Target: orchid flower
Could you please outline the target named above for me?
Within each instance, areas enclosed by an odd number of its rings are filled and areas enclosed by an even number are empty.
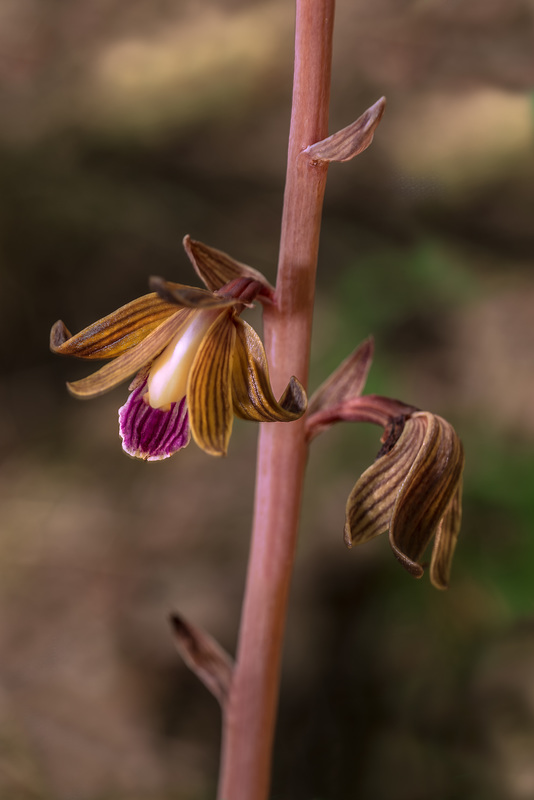
[[[56,322],[51,331],[50,345],[53,352],[88,359],[114,359],[89,377],[67,384],[69,391],[77,398],[92,398],[110,390],[135,374],[128,399],[118,412],[123,449],[130,455],[149,461],[165,459],[187,445],[191,435],[202,449],[212,455],[226,455],[234,416],[253,421],[292,421],[301,417],[306,408],[306,395],[299,381],[293,376],[279,402],[275,399],[270,384],[267,361],[261,340],[251,326],[239,318],[239,314],[258,296],[265,302],[271,301],[273,290],[261,274],[224,254],[186,237],[183,245],[208,290],[167,282],[160,278],[151,279],[152,292],[131,302],[72,336],[62,321]]]
[[[421,577],[424,571],[420,561],[428,545],[433,541],[429,578],[436,588],[447,588],[452,560],[461,522],[461,502],[464,455],[462,445],[451,424],[440,416],[426,412],[416,412],[404,421],[396,421],[395,440],[399,426],[402,431],[390,449],[382,452],[371,466],[360,476],[348,498],[346,508],[345,541],[348,547],[366,542],[387,530],[393,553],[402,565],[415,577]]]
[[[372,340],[368,339],[343,363],[312,397],[306,424],[309,440],[338,421],[371,422],[383,427],[382,447],[374,463],[360,476],[347,500],[344,534],[345,543],[349,548],[366,542],[378,535],[387,532],[393,552],[402,565],[415,577],[423,576],[422,556],[433,539],[429,578],[436,588],[445,589],[448,584],[452,560],[461,522],[461,503],[464,454],[461,442],[452,425],[439,416],[392,399],[375,395],[361,395],[374,353]]]

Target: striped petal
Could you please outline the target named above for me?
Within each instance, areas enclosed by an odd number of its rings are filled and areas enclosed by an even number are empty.
[[[143,296],[123,306],[111,314],[101,319],[72,336],[62,321],[56,322],[51,331],[50,340],[50,348],[55,353],[87,359],[102,359],[115,358],[138,344],[165,320],[177,312],[176,302],[172,303],[160,298],[155,292]],[[177,283],[170,286],[178,287]]]
[[[446,589],[448,586],[452,561],[461,525],[462,509],[461,505],[462,487],[461,482],[457,488],[452,500],[438,527],[433,548],[430,570],[430,578],[435,588]]]
[[[119,424],[121,437],[123,441],[123,448],[129,455],[148,461],[161,460],[169,457],[189,443],[190,435],[185,397],[178,403],[173,403],[168,411],[164,411],[150,407],[143,399],[146,388],[146,380],[132,392],[126,403],[119,410]]]
[[[348,547],[366,542],[378,535],[387,531],[391,523],[393,511],[398,494],[408,474],[420,447],[420,442],[406,432],[406,426],[393,449],[376,460],[361,476],[355,485],[347,501],[344,539]]]
[[[274,289],[259,271],[237,261],[227,254],[221,251],[194,240],[187,236],[183,240],[184,248],[198,275],[211,291],[217,291],[231,281],[238,278],[250,278],[260,283],[263,288],[261,295],[272,300]]]
[[[177,311],[174,305],[174,315],[163,322],[140,343],[94,373],[86,378],[67,384],[69,391],[75,396],[81,399],[86,399],[94,397],[109,391],[134,374],[154,359],[180,330],[187,325],[194,311],[187,309],[181,309]]]
[[[193,437],[198,445],[206,452],[212,455],[226,455],[233,422],[231,382],[236,334],[235,320],[231,311],[223,311],[212,324],[198,348],[189,376],[187,390],[187,401],[189,409],[189,420]]]
[[[261,340],[252,327],[240,319],[235,319],[237,335],[232,376],[232,396],[235,415],[243,419],[263,422],[274,421],[293,421],[301,417],[306,410],[307,400],[305,390],[296,378],[292,377],[279,402],[274,397],[270,383],[267,360]]]
[[[408,419],[401,437],[391,452],[401,451],[408,439],[419,444],[418,452],[397,497],[393,511],[389,535],[391,545],[396,556],[406,569],[418,576],[423,572],[418,562],[436,531],[456,492],[460,482],[464,463],[463,448],[454,428],[443,418],[427,412],[418,412]]]

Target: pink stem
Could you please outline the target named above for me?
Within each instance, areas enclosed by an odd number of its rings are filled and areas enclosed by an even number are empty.
[[[307,455],[306,430],[302,420],[292,424],[272,423],[262,425],[260,431],[253,533],[236,663],[223,723],[222,762],[218,800],[266,800],[269,791],[272,747],[278,700],[282,646],[300,511],[302,487]],[[264,311],[264,330],[273,386],[280,393],[293,373],[303,384],[307,382],[318,247],[327,165],[312,165],[302,150],[327,136],[332,46],[332,35],[335,0],[297,0],[294,87],[287,170],[275,304]]]
[[[385,428],[398,417],[402,416],[407,417],[418,411],[416,407],[409,405],[397,400],[377,395],[363,395],[344,402],[337,406],[333,406],[308,415],[306,424],[308,442],[338,422],[368,422]]]

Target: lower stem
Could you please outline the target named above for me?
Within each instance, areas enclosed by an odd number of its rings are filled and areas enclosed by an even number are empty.
[[[291,423],[264,423],[260,429],[253,531],[237,656],[227,705],[224,712],[222,758],[218,800],[266,800],[269,791],[272,751],[279,691],[280,669],[288,599],[296,545],[307,450],[304,420]],[[264,309],[265,342],[274,390],[281,392],[292,374],[303,383],[307,383],[319,237],[327,165],[313,165],[302,153],[303,149],[327,136],[334,6],[335,0],[296,0],[295,66],[291,123],[278,272],[274,306]]]
[[[223,734],[222,767],[219,800],[262,800],[267,797],[270,781],[272,746],[277,712],[281,656],[288,599],[296,542],[306,455],[303,426],[300,422],[287,426],[280,424],[262,425],[260,434],[257,483],[261,490],[257,494],[254,527],[239,644],[228,705],[225,711],[225,725]],[[279,469],[283,459],[291,466],[291,472]]]

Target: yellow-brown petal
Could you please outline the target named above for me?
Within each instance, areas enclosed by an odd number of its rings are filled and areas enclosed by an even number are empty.
[[[360,477],[349,496],[346,506],[346,518],[344,534],[345,544],[349,547],[367,542],[374,537],[387,531],[390,525],[397,496],[408,474],[419,449],[422,443],[414,437],[406,434],[404,430],[392,450],[376,460]]]
[[[448,587],[452,561],[461,525],[462,509],[461,503],[462,495],[462,486],[461,481],[438,527],[433,547],[430,569],[430,578],[435,588],[444,589]]]
[[[176,313],[178,305],[163,300],[155,293],[149,293],[125,305],[72,336],[62,321],[56,322],[51,331],[50,340],[50,348],[54,353],[73,356],[85,359],[102,359],[115,358],[138,344],[165,320]]]
[[[267,360],[261,340],[252,327],[240,319],[234,319],[237,333],[232,379],[232,392],[234,414],[243,419],[262,422],[271,422],[275,421],[290,422],[300,418],[306,410],[307,400],[305,390],[297,379],[292,377],[278,403],[274,397],[270,383]]]
[[[433,536],[457,489],[462,475],[464,460],[462,445],[452,425],[439,416],[426,412],[417,412],[408,420],[399,440],[391,452],[395,451],[409,439],[419,444],[417,455],[398,495],[393,511],[389,534],[390,542],[396,556],[408,570],[417,575],[422,574],[422,569],[418,563]]]
[[[134,374],[158,355],[183,326],[187,325],[191,317],[195,312],[189,309],[178,309],[174,306],[174,315],[164,321],[144,339],[137,345],[86,378],[67,384],[69,391],[75,396],[81,399],[88,399],[107,392]]]
[[[261,294],[265,298],[273,298],[274,290],[262,273],[255,269],[237,261],[227,254],[221,251],[194,240],[187,236],[183,239],[183,246],[197,273],[210,291],[217,291],[234,279],[245,277],[259,282],[264,288]]]
[[[187,390],[187,400],[191,432],[197,444],[206,452],[212,455],[226,455],[233,422],[231,381],[236,332],[232,311],[223,311],[211,325],[199,347],[190,371]]]

